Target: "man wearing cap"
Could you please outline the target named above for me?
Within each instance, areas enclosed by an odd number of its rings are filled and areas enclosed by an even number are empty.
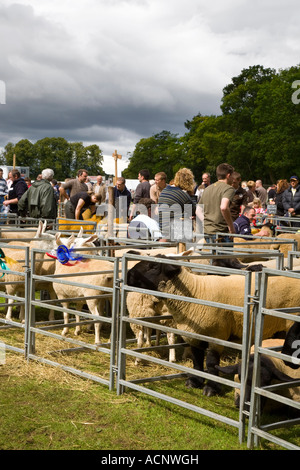
[[[296,227],[296,226],[300,226],[300,190],[299,179],[296,175],[292,175],[290,179],[290,187],[284,191],[282,198],[283,207],[286,214],[291,217],[299,217],[299,223],[295,223],[291,224]]]

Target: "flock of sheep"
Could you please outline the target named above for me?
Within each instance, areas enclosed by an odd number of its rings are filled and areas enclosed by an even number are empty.
[[[236,274],[222,276],[216,275],[208,275],[204,272],[196,273],[184,266],[168,261],[167,256],[175,256],[176,248],[155,248],[143,250],[137,253],[146,257],[143,261],[130,261],[126,281],[128,285],[183,297],[190,297],[220,304],[208,307],[197,303],[191,303],[168,297],[158,297],[144,293],[128,292],[126,302],[129,317],[144,317],[170,315],[173,319],[163,320],[165,324],[187,332],[228,340],[232,337],[242,340],[243,326],[243,317],[241,313],[226,309],[226,304],[241,307],[244,303],[244,276]],[[72,300],[76,298],[76,309],[80,310],[85,303],[91,315],[102,317],[107,289],[114,286],[114,266],[113,261],[88,257],[73,265],[65,265],[54,259],[50,259],[47,255],[62,245],[68,248],[75,248],[95,247],[97,235],[84,237],[82,233],[65,237],[47,232],[41,221],[32,240],[9,241],[10,234],[1,233],[1,242],[8,241],[2,247],[9,270],[1,277],[6,293],[11,296],[24,296],[24,246],[44,250],[36,254],[35,274],[39,276],[55,275],[54,282],[36,281],[35,289],[48,291],[51,299],[59,299],[64,309],[64,325],[62,335],[68,335],[69,314],[67,311]],[[204,371],[204,359],[207,371],[214,377],[220,372],[233,374],[238,372],[238,366],[230,369],[224,369],[219,366],[222,353],[222,347],[212,343],[208,344],[187,336],[182,339],[190,345],[194,369]],[[300,279],[277,276],[269,282],[266,308],[279,308],[300,307]],[[212,396],[221,392],[219,383],[209,379],[205,385],[203,378],[193,375],[187,380],[187,387],[202,387],[205,395]],[[272,338],[277,332],[288,331],[291,325],[279,318],[265,319],[264,332],[264,339]],[[285,259],[290,246],[277,244],[280,238],[296,238],[300,250],[300,233],[284,234],[278,236],[271,245],[259,246],[259,249],[283,251]],[[150,345],[151,331],[132,323],[131,327],[137,339],[137,348],[142,347],[146,338],[146,345]],[[230,258],[219,262],[225,266],[240,269],[255,269],[256,265],[254,260],[246,266],[241,263],[247,261],[245,256],[238,260]],[[289,364],[284,365],[272,362],[268,370],[279,370],[287,376],[300,378],[300,367],[293,372]],[[55,282],[55,278],[66,274],[73,275],[72,280],[84,284],[84,288],[66,283]],[[209,260],[190,253],[182,253],[190,258],[194,263],[209,264]],[[100,343],[101,322],[95,322],[95,344]],[[11,320],[13,299],[9,299],[6,319]],[[275,268],[276,260],[263,261],[263,266]],[[170,348],[169,359],[172,363],[176,361],[175,349]],[[172,346],[175,342],[175,334],[168,333],[168,343]],[[147,260],[147,255],[164,257],[156,262]],[[115,251],[115,256],[121,256],[131,248]],[[76,321],[75,336],[80,332],[79,317]],[[300,400],[300,388],[294,393],[293,399]],[[24,319],[24,307],[21,307],[20,318]],[[300,261],[296,259],[293,265],[297,268]],[[49,319],[54,319],[54,312],[50,312]],[[295,334],[300,339],[300,327]],[[12,247],[18,245],[19,249]]]

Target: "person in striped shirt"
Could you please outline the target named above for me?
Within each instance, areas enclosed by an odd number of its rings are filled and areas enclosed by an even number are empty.
[[[3,177],[3,170],[4,169],[0,168],[0,205],[2,206],[5,197],[8,193],[8,186],[6,181]]]
[[[159,221],[159,225],[162,235],[161,241],[175,241],[179,240],[183,241],[192,239],[192,225],[195,215],[196,203],[194,195],[194,187],[195,185],[194,176],[191,170],[183,167],[182,169],[178,170],[174,177],[174,185],[167,185],[160,194],[158,201]]]

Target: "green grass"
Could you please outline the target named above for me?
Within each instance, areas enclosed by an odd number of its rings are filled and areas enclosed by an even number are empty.
[[[0,449],[5,450],[67,450],[217,450],[231,450],[245,448],[239,445],[236,430],[199,415],[153,398],[134,392],[128,392],[120,396],[101,385],[69,376],[67,383],[44,378],[42,379],[23,376],[12,376],[4,371],[1,373],[0,390]],[[33,363],[32,368],[40,367]]]

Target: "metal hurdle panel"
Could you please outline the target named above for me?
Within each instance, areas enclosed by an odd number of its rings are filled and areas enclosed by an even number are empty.
[[[23,323],[12,319],[0,318],[0,337],[1,347],[5,350],[23,354],[25,358],[27,353],[26,348],[26,340],[28,332],[27,327],[28,323],[29,303],[28,304],[30,285],[30,269],[29,265],[30,261],[30,250],[29,246],[9,245],[10,250],[19,250],[24,251],[24,260],[22,264],[24,267],[24,271],[22,272],[4,269],[7,265],[4,260],[4,265],[1,266],[0,273],[1,282],[4,289],[0,294],[1,298],[14,300],[14,306],[24,306],[25,314],[25,318]],[[10,329],[17,329],[24,332],[22,342],[23,343],[22,347],[14,345],[7,339],[5,333]],[[24,297],[19,295],[15,296],[10,295],[5,292],[5,284],[24,284]],[[16,275],[24,280],[7,281],[7,274],[12,275]],[[0,243],[0,248],[5,249],[8,245],[5,243]],[[8,302],[1,304],[1,307],[9,307]],[[16,260],[17,262],[17,255]]]
[[[177,261],[167,259],[149,257],[148,260],[163,263],[171,263],[175,265],[185,266],[199,272],[205,272],[209,271],[213,274],[238,274],[245,277],[244,305],[239,307],[187,297],[182,297],[150,290],[145,290],[128,286],[126,282],[128,261],[140,261],[146,259],[140,256],[124,254],[122,264],[121,310],[120,315],[120,338],[117,381],[117,393],[122,395],[127,387],[163,400],[227,424],[238,429],[240,443],[245,439],[245,426],[248,415],[243,411],[244,405],[242,398],[239,413],[239,419],[235,420],[226,416],[175,398],[171,396],[157,392],[146,387],[144,383],[152,383],[156,381],[171,380],[175,378],[180,378],[192,375],[203,377],[240,390],[241,397],[244,397],[244,391],[247,371],[246,366],[250,348],[250,340],[252,333],[251,309],[258,308],[259,272],[255,277],[254,293],[251,295],[251,285],[253,281],[250,272],[202,265],[189,262]],[[239,351],[242,357],[242,379],[240,384],[225,378],[211,375],[206,372],[201,372],[177,363],[172,363],[159,358],[147,355],[147,348],[137,349],[130,348],[131,340],[127,340],[126,327],[129,323],[134,323],[145,327],[158,329],[164,332],[172,332],[182,336],[196,338],[202,341],[215,343]],[[165,317],[129,318],[126,309],[126,296],[127,292],[138,292],[152,295],[158,298],[172,298],[201,305],[214,306],[240,312],[243,316],[243,339],[241,344],[186,332],[173,328],[154,323]],[[126,378],[127,369],[126,358],[133,357],[176,370],[174,374],[130,380]],[[175,346],[164,346],[168,349]],[[156,349],[152,346],[151,350]]]
[[[89,251],[92,253],[82,256],[92,259],[103,260],[112,262],[112,273],[114,277],[114,283],[112,288],[94,286],[85,281],[81,283],[72,281],[73,274],[40,276],[35,274],[36,254],[44,251],[37,249],[32,249],[31,256],[32,271],[30,291],[31,295],[29,315],[28,338],[28,352],[27,356],[28,360],[35,360],[56,367],[58,367],[66,371],[108,386],[110,390],[114,388],[116,364],[117,331],[117,327],[119,304],[119,259],[116,259],[93,254],[99,248],[85,248],[76,250],[78,254],[82,251]],[[40,281],[61,283],[74,286],[104,291],[105,295],[94,296],[105,298],[112,297],[112,307],[111,316],[96,316],[85,312],[72,309],[65,309],[59,306],[59,300],[35,300],[34,295],[36,281]],[[59,340],[66,344],[74,346],[74,348],[61,349],[57,351],[51,351],[50,355],[57,355],[57,353],[62,353],[69,354],[73,352],[88,351],[95,351],[100,354],[109,355],[109,365],[108,378],[78,369],[36,354],[36,339],[38,335]],[[58,312],[62,312],[66,311],[70,314],[79,316],[84,320],[79,322],[80,326],[89,324],[92,325],[97,322],[105,323],[110,326],[110,338],[108,342],[104,342],[100,344],[92,344],[88,342],[70,337],[62,336],[61,332],[55,332],[55,330],[60,330],[65,326],[61,320],[37,322],[35,316],[35,307],[39,306],[50,310],[52,309]],[[79,324],[75,322],[70,321],[67,326],[71,328]],[[96,273],[94,272],[88,272],[84,274],[85,277]],[[70,300],[79,300],[75,298]]]
[[[279,308],[275,310],[265,308],[268,288],[268,279],[272,276],[283,276],[287,278],[294,278],[299,280],[299,289],[300,287],[300,274],[289,271],[278,272],[277,270],[263,269],[259,306],[256,322],[256,331],[254,348],[254,359],[252,385],[249,422],[247,447],[252,448],[259,443],[259,439],[263,438],[278,445],[290,450],[300,450],[300,446],[294,444],[276,436],[269,431],[300,424],[300,418],[288,419],[267,424],[261,424],[261,405],[260,401],[262,396],[300,411],[300,403],[284,397],[276,393],[289,385],[300,386],[300,380],[273,385],[265,387],[260,387],[260,362],[261,354],[285,360],[289,362],[296,361],[300,366],[300,359],[296,357],[292,359],[291,356],[283,355],[280,352],[262,347],[262,336],[265,316],[271,316],[287,320],[300,322],[300,305],[285,309]]]

